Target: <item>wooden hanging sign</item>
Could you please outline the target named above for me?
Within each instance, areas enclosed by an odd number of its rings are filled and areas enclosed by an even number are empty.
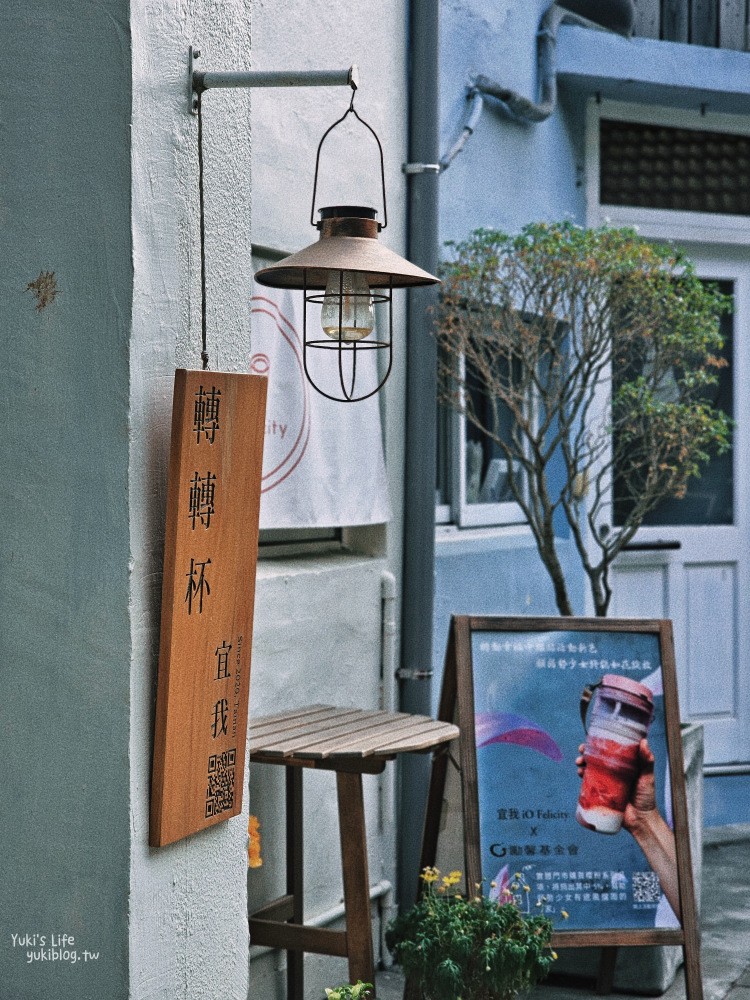
[[[445,661],[439,719],[460,725],[458,754],[437,756],[433,764],[421,864],[458,868],[462,850],[468,887],[478,884],[501,903],[513,901],[524,911],[547,914],[554,924],[553,948],[601,946],[600,986],[609,993],[616,947],[675,943],[684,949],[688,1000],[702,1000],[698,924],[690,858],[686,796],[671,623],[661,620],[454,616]]]
[[[154,746],[150,826],[150,846],[162,846],[241,813],[244,775],[261,478],[267,380],[260,376],[218,372],[177,370],[175,378],[168,485],[159,666]]]

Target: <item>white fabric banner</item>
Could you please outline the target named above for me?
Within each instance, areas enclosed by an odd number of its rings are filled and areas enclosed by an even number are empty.
[[[304,375],[302,344],[302,305],[300,292],[255,286],[251,304],[251,373],[269,375],[260,516],[261,529],[347,526],[382,523],[390,517],[377,395],[356,404],[330,401],[314,390]],[[319,323],[320,307],[309,307],[308,323]],[[367,351],[362,372],[367,376],[366,365],[375,365],[375,352]],[[325,355],[335,364],[336,353],[325,351]]]

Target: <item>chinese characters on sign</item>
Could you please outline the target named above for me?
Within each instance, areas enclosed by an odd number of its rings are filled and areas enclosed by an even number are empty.
[[[599,642],[565,641],[553,641],[543,636],[533,638],[526,638],[512,640],[484,639],[479,642],[479,652],[484,653],[523,654],[534,654],[534,664],[537,669],[564,670],[585,670],[618,673],[623,672],[648,673],[653,669],[650,660],[631,659],[625,656],[621,659],[599,656]]]
[[[180,370],[176,373],[171,442],[152,798],[151,844],[159,847],[240,812],[249,686],[249,658],[254,592],[266,387],[265,377]]]
[[[671,622],[664,620],[506,617],[457,615],[451,619],[438,717],[457,722],[461,730],[457,760],[433,759],[421,863],[447,869],[463,854],[467,892],[474,886],[500,905],[513,902],[522,912],[543,914],[553,922],[553,948],[605,948],[600,984],[610,972],[619,945],[670,944],[683,946],[689,1000],[702,1000],[699,934],[691,868],[684,767]]]

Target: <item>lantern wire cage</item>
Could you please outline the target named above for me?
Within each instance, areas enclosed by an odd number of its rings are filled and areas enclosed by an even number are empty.
[[[335,401],[361,401],[377,393],[385,383],[390,373],[392,365],[392,344],[393,326],[392,301],[392,279],[389,283],[387,292],[348,293],[350,298],[366,300],[365,306],[388,303],[388,340],[367,339],[347,341],[341,334],[334,340],[329,338],[312,340],[308,338],[307,303],[325,305],[326,294],[311,294],[307,292],[306,274],[303,279],[304,306],[303,313],[303,363],[307,379],[319,393]],[[338,358],[338,375],[343,397],[331,395],[317,385],[308,368],[308,349],[336,351]],[[362,395],[355,396],[355,391],[358,351],[384,350],[388,351],[384,374],[380,376],[376,387]],[[338,311],[339,315],[339,332],[343,329],[344,271],[339,271]],[[350,355],[347,375],[345,375],[347,355]]]

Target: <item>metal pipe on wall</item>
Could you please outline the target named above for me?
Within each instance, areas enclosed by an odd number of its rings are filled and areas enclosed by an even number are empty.
[[[554,48],[556,29],[563,20],[575,20],[585,13],[602,27],[629,35],[632,24],[632,0],[570,0],[568,11],[552,4],[540,25],[541,97],[540,106],[486,79],[469,94],[473,102],[461,136],[442,161],[439,150],[439,5],[433,0],[411,0],[409,11],[409,162],[405,166],[408,188],[408,250],[409,260],[433,274],[439,266],[439,176],[473,133],[481,114],[484,95],[501,101],[511,114],[520,115],[528,121],[542,120],[553,110],[556,97]],[[400,710],[431,715],[432,642],[434,595],[434,517],[436,470],[437,347],[431,333],[431,308],[437,304],[437,286],[410,290],[408,310],[403,587],[401,640]],[[399,759],[398,905],[408,907],[416,895],[423,817],[429,777],[429,757],[402,755]]]
[[[403,588],[401,637],[400,710],[420,714],[431,714],[431,677],[434,580],[434,516],[436,469],[436,408],[437,348],[431,333],[431,307],[437,303],[437,286],[410,290],[408,307]],[[439,5],[433,0],[411,0],[409,29],[410,75],[409,98],[409,162],[417,171],[408,173],[408,254],[411,261],[435,274],[438,264],[438,203],[439,117],[438,88],[439,42]],[[423,818],[429,777],[430,757],[412,754],[399,757],[400,775],[398,867],[398,897],[401,908],[410,905],[416,895]]]

